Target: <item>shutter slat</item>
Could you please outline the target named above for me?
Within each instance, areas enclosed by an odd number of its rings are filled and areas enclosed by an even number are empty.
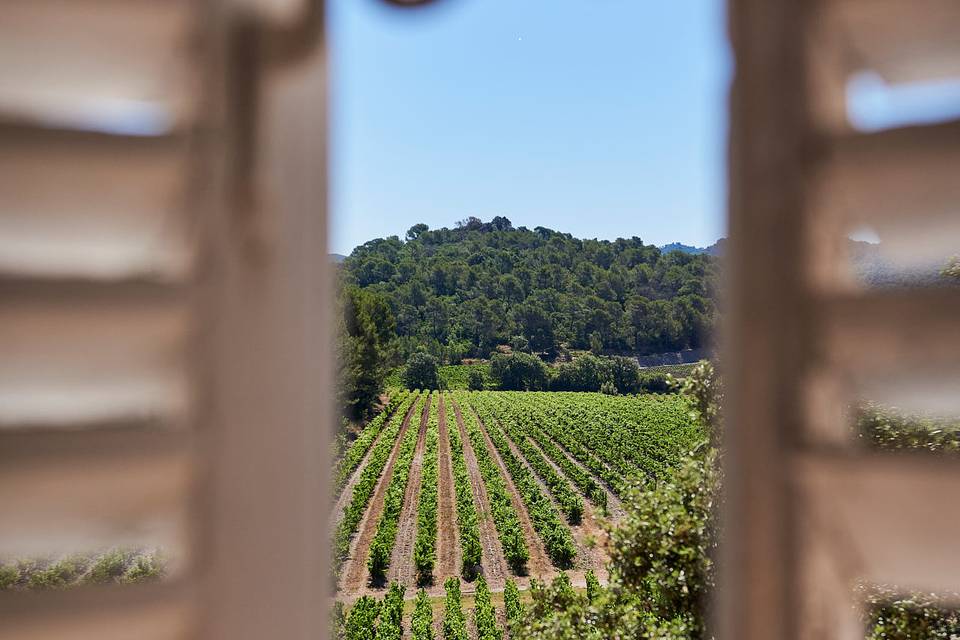
[[[153,138],[107,135],[57,129],[5,126],[0,128],[4,143],[0,149],[0,273],[45,277],[81,277],[115,279],[147,276],[167,280],[183,279],[191,259],[184,217],[186,142],[177,135]]]
[[[956,532],[960,527],[960,512],[952,508],[960,491],[960,469],[953,461],[933,460],[924,456],[855,456],[818,454],[797,457],[795,468],[805,507],[810,510],[804,520],[822,538],[831,541],[836,560],[848,575],[885,584],[895,584],[902,588],[937,589],[954,589],[960,570],[960,554],[956,553]]]
[[[185,119],[192,88],[189,79],[193,9],[186,0],[15,0],[4,3],[4,16],[0,24],[0,113],[7,117],[34,122],[57,123],[78,128],[156,132],[166,130]]]
[[[195,589],[191,584],[174,581],[168,584],[138,585],[134,588],[119,587],[103,587],[44,593],[41,598],[33,594],[5,594],[0,601],[0,640],[176,640],[190,638],[190,623],[195,616]]]
[[[956,217],[956,203],[960,201],[960,184],[955,178],[955,167],[960,165],[960,121],[936,125],[908,127],[867,134],[852,134],[840,137],[832,143],[819,188],[824,210],[820,213],[868,224],[879,224],[888,218],[903,218],[914,224],[922,223],[925,216],[935,216],[938,222]]]
[[[0,428],[24,428],[34,426],[66,427],[101,422],[152,421],[172,426],[184,421],[189,398],[184,368],[190,329],[188,308],[165,299],[152,300],[145,296],[122,297],[110,287],[104,287],[100,296],[87,297],[75,296],[17,299],[0,309],[0,386]]]
[[[910,289],[906,290],[878,290],[823,298],[818,304],[822,311],[822,339],[819,356],[839,370],[873,371],[910,370],[917,372],[933,367],[952,369],[960,368],[960,293],[955,289]]]
[[[185,521],[191,482],[191,456],[181,440],[153,441],[152,450],[139,450],[115,436],[111,439],[94,439],[73,449],[57,447],[49,442],[7,449],[0,472],[0,502],[5,512],[0,524],[0,536],[5,554],[29,556],[53,551],[68,552],[101,548],[111,545],[160,546],[182,553]]]
[[[960,60],[956,54],[960,29],[960,5],[954,0],[830,0],[822,5],[840,21],[851,51],[853,71],[867,69],[877,71],[888,83],[901,83],[960,75]]]
[[[832,279],[837,286],[843,277],[855,282],[850,265],[846,235],[858,228],[869,227],[883,241],[875,249],[885,262],[896,268],[929,271],[942,267],[957,250],[957,240],[960,236],[960,216],[956,205],[960,202],[960,182],[956,178],[955,167],[960,166],[960,121],[943,124],[903,128],[868,134],[846,134],[829,143],[825,164],[816,173],[811,222],[815,234],[811,244],[814,260],[812,265],[825,285]]]

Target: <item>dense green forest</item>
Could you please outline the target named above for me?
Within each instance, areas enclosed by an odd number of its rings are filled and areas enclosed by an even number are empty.
[[[648,354],[703,346],[718,314],[713,301],[719,270],[718,259],[708,254],[694,255],[680,251],[665,252],[638,239],[584,240],[545,228],[516,228],[503,216],[488,222],[468,217],[453,228],[429,229],[424,223],[411,227],[404,240],[394,236],[372,240],[355,249],[340,265],[340,367],[342,402],[350,414],[359,415],[377,393],[388,368],[403,363],[415,352],[426,351],[443,364],[456,364],[465,358],[486,358],[505,345],[517,352],[533,353],[546,360],[566,360],[570,350],[589,350],[596,354]]]
[[[372,240],[357,248],[342,263],[343,282],[383,296],[394,313],[401,357],[423,348],[449,363],[464,357],[487,357],[500,344],[522,343],[534,352],[552,355],[562,348],[613,351],[647,354],[702,346],[717,316],[713,301],[718,269],[717,259],[708,255],[692,255],[677,251],[665,254],[637,238],[614,240],[583,240],[542,227],[514,228],[508,219],[499,216],[486,224],[473,217],[459,223],[456,228],[431,230],[421,223],[409,229],[404,240],[394,236]]]

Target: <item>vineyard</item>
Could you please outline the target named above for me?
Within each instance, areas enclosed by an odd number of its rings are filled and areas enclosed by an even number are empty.
[[[509,621],[522,606],[519,594],[535,581],[547,581],[563,573],[576,585],[587,586],[605,580],[607,522],[616,522],[622,513],[621,499],[630,486],[660,477],[703,439],[703,432],[691,419],[686,401],[677,395],[610,396],[595,393],[464,391],[398,391],[345,451],[334,469],[333,560],[342,625],[347,637],[364,637],[376,624],[378,637],[500,638],[509,633]],[[464,613],[460,600],[473,597],[474,610]],[[405,598],[417,597],[403,614]]]

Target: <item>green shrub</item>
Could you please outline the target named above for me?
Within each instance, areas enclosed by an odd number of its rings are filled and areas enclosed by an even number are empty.
[[[377,636],[376,619],[379,613],[379,604],[371,596],[361,596],[350,610],[345,626],[345,640],[375,640]]]
[[[875,448],[888,451],[907,450],[921,450],[933,453],[960,454],[960,422],[929,416],[907,414],[893,407],[886,407],[871,403],[865,403],[856,410],[856,421],[859,437]]]
[[[468,380],[467,389],[474,391],[484,390],[486,385],[484,377],[481,371],[477,369],[471,369],[468,375]]]
[[[960,282],[960,256],[955,256],[950,259],[948,263],[941,272],[941,276],[946,279]]]
[[[420,352],[412,355],[409,359],[403,373],[403,384],[409,389],[415,389],[434,390],[439,389],[438,366],[437,358],[427,353]]]
[[[618,391],[612,382],[607,381],[602,383],[599,390],[601,394],[608,395],[618,395]]]
[[[589,570],[586,574],[585,578],[586,580],[586,593],[588,601],[591,603],[597,602],[601,593],[601,587],[597,578],[593,570]]]
[[[84,582],[88,584],[102,584],[112,582],[119,582],[127,571],[128,567],[135,555],[134,551],[126,549],[113,549],[96,558],[84,578]]]
[[[130,583],[138,583],[151,582],[159,580],[166,574],[165,560],[159,550],[151,554],[142,554],[137,556],[133,561],[123,578],[123,582]]]
[[[503,634],[502,630],[496,626],[496,620],[495,611],[491,601],[491,596],[486,582],[482,575],[477,579],[474,614],[474,618],[477,640],[502,640]]]
[[[418,500],[417,527],[413,558],[417,574],[418,585],[432,584],[437,551],[436,546],[437,538],[438,492],[439,400],[439,393],[434,393],[429,409],[426,433],[426,442],[422,462],[420,492]]]
[[[460,586],[459,580],[455,577],[450,577],[444,582],[445,594],[443,629],[443,640],[469,640],[465,617],[462,608]]]
[[[667,393],[671,391],[670,374],[659,372],[650,372],[644,371],[639,375],[638,382],[638,390],[647,393]]]
[[[433,625],[433,615],[430,600],[422,588],[418,593],[416,600],[411,626],[413,640],[434,640]]]
[[[504,592],[504,602],[507,624],[512,637],[516,633],[522,623],[524,613],[519,590],[516,584],[511,578],[506,581]]]
[[[403,633],[402,622],[405,587],[399,583],[393,582],[384,598],[380,613],[380,620],[377,630],[377,640],[401,640]]]
[[[956,607],[956,603],[960,598],[960,594],[951,594],[947,597],[920,593],[902,594],[889,587],[869,586],[862,585],[857,589],[865,605],[863,609],[867,640],[953,640],[960,636],[960,611]]]
[[[549,588],[532,581],[530,609],[524,619],[525,623],[513,637],[541,640],[620,637],[653,638],[660,640],[701,640],[708,637],[705,622],[707,600],[714,586],[714,568],[710,557],[716,546],[715,511],[720,482],[715,451],[709,450],[704,457],[690,457],[665,478],[628,491],[624,502],[625,516],[611,536],[610,584],[601,590],[588,577],[588,594],[582,596],[576,593],[566,576],[559,576]]]
[[[0,591],[10,589],[16,585],[20,577],[20,572],[16,567],[7,565],[0,565]]]
[[[491,359],[490,370],[491,376],[499,388],[503,390],[539,390],[546,389],[548,384],[548,373],[547,366],[539,357],[524,353],[515,353],[511,355],[497,354]]]
[[[42,590],[64,588],[70,586],[79,578],[89,564],[87,559],[78,555],[70,555],[44,568],[31,573],[27,582],[28,588]]]

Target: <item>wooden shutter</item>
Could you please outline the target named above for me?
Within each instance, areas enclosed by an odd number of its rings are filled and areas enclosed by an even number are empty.
[[[886,400],[904,399],[960,414],[960,299],[957,289],[886,289],[865,287],[850,276],[844,251],[850,226],[863,223],[881,231],[885,243],[908,255],[919,255],[960,237],[960,191],[955,176],[960,156],[960,121],[866,133],[853,130],[846,119],[846,84],[852,74],[870,70],[891,84],[960,75],[960,12],[955,1],[825,0],[814,2],[731,0],[729,16],[737,70],[731,99],[729,308],[725,356],[728,392],[725,535],[719,608],[721,636],[743,640],[777,638],[862,638],[852,586],[859,579],[930,590],[960,588],[959,511],[953,507],[960,492],[960,465],[918,456],[887,457],[853,448],[844,409],[867,392]]]
[[[161,585],[80,589],[48,594],[0,593],[0,638],[316,638],[322,633],[325,606],[324,447],[329,438],[325,154],[325,69],[320,2],[183,0],[9,0],[0,19],[0,424],[0,553],[6,556],[123,543],[162,543],[183,567]]]

